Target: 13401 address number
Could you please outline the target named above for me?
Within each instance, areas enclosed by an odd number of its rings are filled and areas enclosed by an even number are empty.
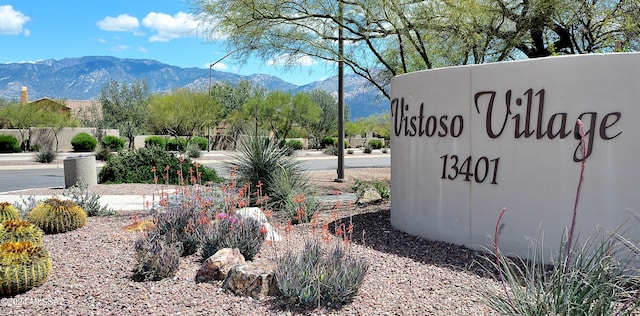
[[[490,159],[483,156],[476,160],[469,156],[466,158],[462,158],[455,155],[447,155],[440,156],[442,160],[442,172],[441,179],[454,180],[460,176],[465,181],[473,181],[477,183],[482,183],[490,180],[492,184],[497,184],[497,179],[498,167],[500,158]]]

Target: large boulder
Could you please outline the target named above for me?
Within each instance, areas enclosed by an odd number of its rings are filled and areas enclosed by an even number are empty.
[[[371,185],[372,186],[367,186],[363,191],[362,195],[358,198],[357,203],[357,204],[362,205],[364,205],[376,203],[382,201],[382,197],[375,187]]]
[[[244,257],[237,248],[232,249],[230,248],[224,248],[219,250],[213,255],[204,261],[201,267],[197,272],[194,280],[199,283],[202,282],[208,282],[216,280],[224,280],[227,276],[228,272],[235,266],[246,262]]]
[[[268,259],[262,258],[233,267],[229,272],[224,282],[222,287],[226,290],[237,295],[244,296],[248,296],[258,300],[264,299],[268,296],[273,296],[280,295],[275,276],[276,263]]]

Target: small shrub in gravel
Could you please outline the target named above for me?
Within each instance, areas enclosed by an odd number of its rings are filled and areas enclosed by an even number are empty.
[[[201,234],[201,252],[203,261],[211,256],[221,249],[226,248],[238,248],[240,252],[246,260],[251,260],[257,253],[260,249],[265,239],[266,231],[263,230],[263,225],[259,222],[251,218],[239,218],[231,214],[225,213],[218,213],[215,220],[205,225]]]
[[[180,261],[180,255],[182,252],[182,247],[180,243],[165,244],[163,237],[151,232],[147,236],[137,240],[135,244],[135,256],[137,263],[133,271],[133,280],[138,281],[157,281],[166,278],[173,277],[179,269]]]
[[[201,155],[201,150],[198,144],[192,143],[191,143],[187,145],[186,150],[188,157],[193,158],[199,158]]]
[[[41,151],[35,154],[34,159],[34,161],[42,163],[50,163],[54,161],[57,157],[57,153],[55,151],[49,150],[44,150],[46,151]]]
[[[94,216],[108,216],[117,214],[114,210],[110,208],[106,205],[102,206],[99,200],[100,196],[94,193],[89,193],[88,188],[88,184],[80,181],[74,185],[64,190],[62,194],[65,197],[70,199],[83,208],[89,217]]]
[[[325,305],[350,302],[356,294],[363,281],[368,269],[368,261],[350,255],[340,243],[336,243],[333,248],[329,249],[315,238],[306,243],[303,249],[298,253],[288,252],[278,258],[275,275],[278,286],[283,295],[296,303],[303,305]]]
[[[373,150],[373,148],[370,144],[366,144],[363,148],[363,153],[367,154],[371,154]]]
[[[188,205],[178,205],[171,207],[163,212],[156,215],[156,225],[153,232],[159,236],[163,237],[167,246],[175,243],[179,243],[182,249],[181,256],[187,256],[195,253],[200,245],[200,241],[198,237],[197,226],[198,212]]]

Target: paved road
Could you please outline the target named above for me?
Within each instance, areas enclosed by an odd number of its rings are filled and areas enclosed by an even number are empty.
[[[0,171],[0,192],[4,192],[21,190],[33,188],[39,188],[64,187],[64,168],[56,168],[54,169],[37,169],[15,170],[4,170]],[[390,155],[377,155],[375,156],[345,156],[345,169],[356,168],[365,168],[390,167]],[[310,170],[337,170],[337,158],[323,157],[320,159],[307,159],[303,160],[303,165]],[[221,176],[228,176],[228,170],[226,166],[223,162],[217,162],[213,163],[204,163],[204,165],[215,168]]]

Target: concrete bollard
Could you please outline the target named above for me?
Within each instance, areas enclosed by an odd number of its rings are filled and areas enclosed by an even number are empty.
[[[79,181],[81,181],[89,186],[97,185],[96,161],[95,156],[92,155],[88,156],[83,156],[69,157],[63,160],[65,184],[65,188],[68,188],[74,185]]]

